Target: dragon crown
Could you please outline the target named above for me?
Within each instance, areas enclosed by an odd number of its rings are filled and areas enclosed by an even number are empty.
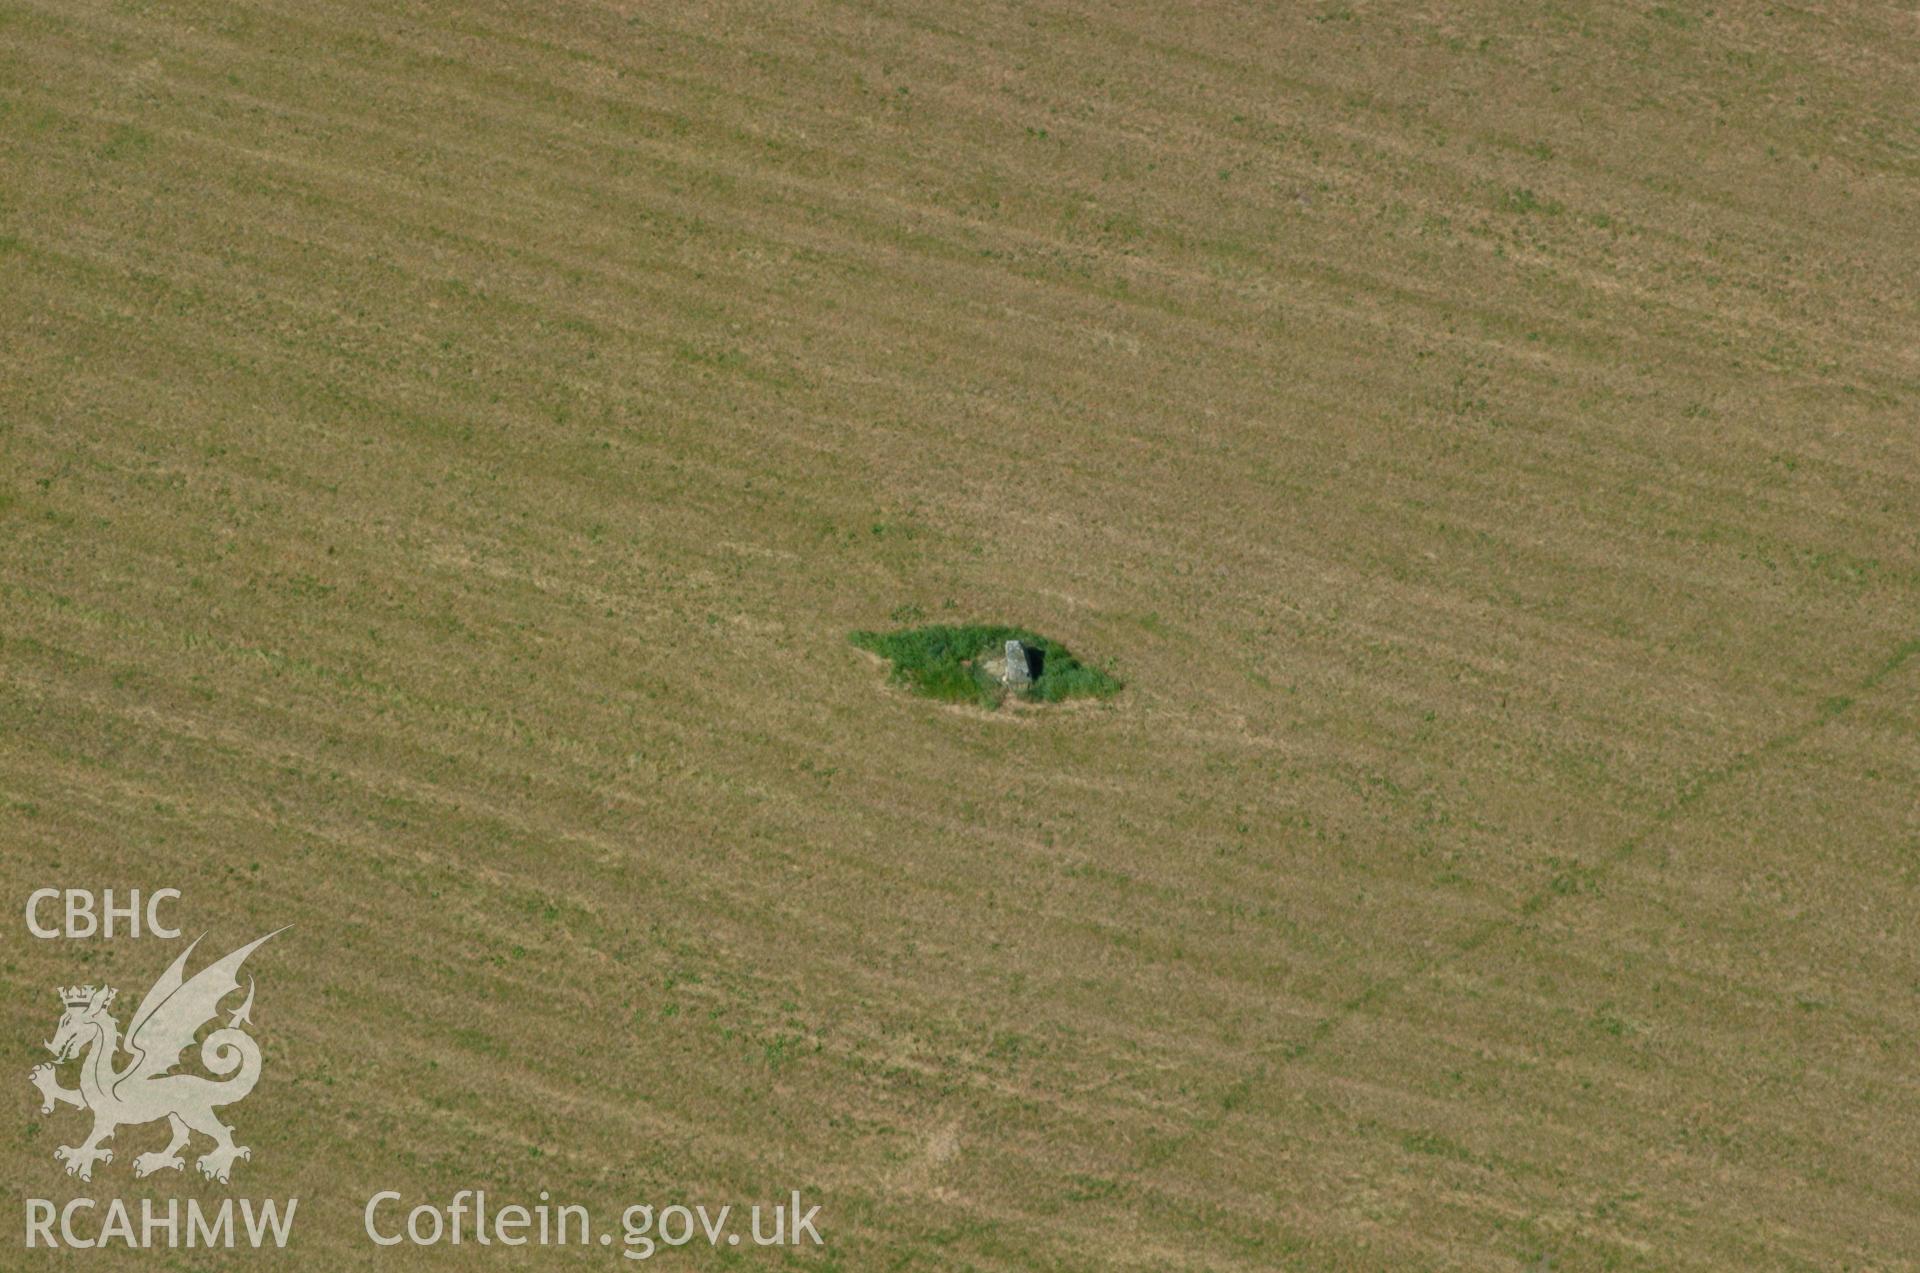
[[[85,1007],[91,1003],[96,992],[96,986],[90,984],[82,986],[62,987],[59,992],[64,1004],[72,1008]],[[117,994],[117,990],[108,988],[104,990],[101,1007],[111,1003]]]

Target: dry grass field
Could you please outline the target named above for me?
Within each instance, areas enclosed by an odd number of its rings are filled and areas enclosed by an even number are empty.
[[[0,1092],[6,1268],[616,1268],[619,1249],[376,1249],[360,1221],[374,1190],[589,1204],[818,1202],[822,1247],[661,1251],[668,1267],[899,1269],[1900,1269],[1920,1253],[1920,19],[1896,4],[1004,5],[0,0]],[[254,1150],[231,1186],[130,1175],[147,1128],[84,1185],[50,1157],[82,1116],[42,1116],[25,1078],[61,1011],[54,985],[107,980],[135,999],[180,943],[32,940],[21,907],[47,886],[181,888],[180,922],[223,950],[291,922],[252,962],[265,1077],[231,1119]],[[846,633],[914,621],[1031,625],[1126,680],[1114,700],[996,713],[911,698]],[[300,1197],[288,1253],[56,1255],[18,1246],[24,1198]]]

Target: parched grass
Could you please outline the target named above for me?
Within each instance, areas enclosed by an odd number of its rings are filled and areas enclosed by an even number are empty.
[[[1108,698],[1123,688],[1121,681],[1102,670],[1083,663],[1058,642],[1023,628],[1003,625],[929,625],[886,633],[859,630],[849,635],[855,645],[893,661],[893,679],[916,692],[942,701],[973,702],[989,708],[997,706],[1011,691],[986,672],[984,662],[1002,651],[1007,640],[1016,640],[1041,655],[1041,670],[1030,687],[1017,692],[1020,697],[1037,702],[1056,702],[1075,697]]]
[[[1909,1154],[1920,1132],[1896,1021],[1920,968],[1916,824],[1920,462],[1910,309],[1885,298],[1916,294],[1920,29],[1895,5],[1784,6],[1709,20],[1704,7],[1319,4],[1178,19],[1157,6],[1105,7],[1098,22],[949,5],[934,29],[918,6],[648,6],[637,26],[561,5],[413,5],[398,37],[336,3],[278,23],[237,4],[183,23],[175,5],[32,3],[0,11],[5,60],[0,362],[0,894],[17,899],[53,881],[191,880],[179,917],[237,942],[289,922],[257,970],[265,1083],[240,1108],[249,1192],[317,1195],[291,1273],[364,1264],[365,1128],[432,1112],[390,1179],[408,1195],[455,1178],[616,1214],[663,1172],[686,1203],[766,1202],[778,1183],[821,1205],[822,1267],[1609,1267],[1907,1267],[1920,1243]],[[1128,686],[1118,696],[976,709],[1000,629],[959,640],[940,702],[846,692],[849,630],[1044,622]],[[169,955],[17,936],[0,942],[10,984],[147,983]],[[24,1191],[61,1188],[51,1149],[88,1125],[68,1108],[12,1148]],[[55,1000],[0,996],[0,1040],[45,1039]],[[417,977],[433,1028],[380,974]],[[1712,130],[1652,105],[1711,102]],[[529,1112],[529,1087],[590,1118]]]

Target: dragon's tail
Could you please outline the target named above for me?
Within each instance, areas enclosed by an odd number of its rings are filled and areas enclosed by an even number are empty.
[[[216,1106],[231,1104],[247,1097],[257,1083],[261,1070],[261,1056],[256,1043],[243,1031],[233,1026],[213,1031],[202,1043],[201,1061],[210,1072],[222,1080],[216,1086],[217,1096],[211,1103]]]

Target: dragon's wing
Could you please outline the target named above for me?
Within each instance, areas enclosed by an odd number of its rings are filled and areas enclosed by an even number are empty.
[[[182,975],[187,959],[200,939],[196,939],[153,984],[130,1023],[124,1047],[136,1058],[117,1083],[159,1076],[177,1064],[183,1050],[191,1045],[200,1027],[213,1017],[222,998],[239,989],[237,971],[250,954],[282,929],[268,934],[236,950],[184,981]]]
[[[146,994],[130,1022],[126,1037],[128,1041],[138,1033],[148,1018],[179,989],[184,979],[182,973],[187,960],[204,936],[194,938],[188,946],[160,976]]]

